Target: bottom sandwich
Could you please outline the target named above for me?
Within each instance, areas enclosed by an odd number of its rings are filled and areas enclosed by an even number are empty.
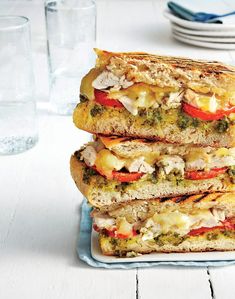
[[[235,250],[235,193],[214,193],[210,194],[187,195],[173,198],[152,199],[147,201],[142,200],[138,200],[123,204],[117,204],[99,209],[94,209],[91,215],[93,218],[93,227],[99,234],[99,241],[102,252],[106,255],[126,256],[130,257],[145,253],[156,252],[188,252],[211,251],[220,251]]]

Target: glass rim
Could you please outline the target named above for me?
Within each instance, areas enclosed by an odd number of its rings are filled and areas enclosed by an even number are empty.
[[[4,19],[10,19],[8,20],[13,19],[24,20],[24,22],[17,24],[12,25],[10,24],[3,27],[1,27],[1,22],[0,25],[0,31],[7,31],[21,28],[25,26],[30,22],[29,18],[25,17],[26,16],[10,15],[0,15],[0,21]]]
[[[90,4],[85,6],[80,6],[80,7],[75,5],[74,7],[72,6],[71,8],[70,6],[58,7],[60,8],[48,6],[48,4],[50,4],[54,2],[57,3],[59,3],[60,0],[48,0],[46,1],[45,2],[45,8],[46,10],[49,9],[54,11],[59,10],[61,11],[66,10],[84,10],[92,8],[96,6],[96,1],[94,0],[89,0]]]

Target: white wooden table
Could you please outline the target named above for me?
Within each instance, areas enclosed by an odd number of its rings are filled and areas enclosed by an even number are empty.
[[[71,117],[64,117],[48,115],[47,111],[39,110],[40,140],[37,146],[31,150],[20,155],[0,157],[0,299],[39,299],[108,298],[112,299],[146,298],[171,299],[184,298],[207,299],[211,298],[222,299],[235,298],[235,286],[234,282],[235,266],[219,268],[201,268],[161,267],[150,269],[128,270],[112,270],[94,269],[79,261],[75,252],[79,222],[79,208],[82,198],[70,177],[69,168],[70,154],[88,140],[89,135],[77,129],[73,126]],[[165,6],[165,1],[113,1],[98,1],[97,47],[114,50],[142,50],[165,54],[181,55],[190,57],[216,59],[232,63],[235,59],[235,52],[204,49],[185,45],[171,39],[169,25],[162,15],[162,11]],[[29,16],[32,21],[33,43],[37,92],[37,101],[46,100],[48,96],[47,69],[43,20],[43,1],[0,1],[0,14],[17,14]],[[216,5],[222,9],[231,8],[231,1],[225,0]],[[207,1],[209,10],[213,6],[212,1]]]

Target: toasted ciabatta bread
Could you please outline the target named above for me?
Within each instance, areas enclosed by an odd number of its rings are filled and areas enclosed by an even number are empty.
[[[211,193],[206,192],[204,193],[189,195],[184,195],[173,197],[155,198],[146,200],[142,200],[128,201],[124,203],[116,203],[98,208],[94,208],[90,215],[93,217],[101,217],[101,216],[117,218],[120,217],[124,217],[131,223],[138,221],[142,221],[142,222],[151,217],[156,213],[163,213],[168,212],[168,213],[177,211],[183,213],[192,214],[197,212],[201,210],[209,210],[214,209],[226,212],[226,218],[232,218],[235,214],[235,193],[233,192],[225,193],[221,192],[217,192]]]
[[[95,207],[100,207],[116,203],[125,202],[138,199],[147,199],[159,197],[174,196],[185,194],[191,194],[209,191],[209,192],[222,191],[230,191],[235,190],[235,185],[231,181],[229,175],[225,173],[214,178],[202,180],[193,180],[183,179],[179,181],[174,180],[170,181],[166,180],[158,181],[152,181],[148,175],[143,176],[140,180],[130,183],[122,183],[116,180],[109,180],[100,175],[94,170],[91,168],[87,167],[85,163],[80,161],[74,156],[72,156],[70,162],[71,174],[78,188],[92,205]]]
[[[222,120],[206,122],[206,126],[201,120],[197,128],[192,125],[186,126],[190,121],[184,114],[182,122],[183,129],[181,125],[181,119],[182,115],[176,108],[175,111],[162,111],[161,120],[152,120],[148,121],[148,116],[132,116],[127,110],[101,106],[93,101],[86,101],[88,102],[78,104],[73,113],[73,121],[78,128],[94,134],[114,135],[125,136],[131,136],[137,138],[143,138],[160,140],[172,143],[185,144],[196,144],[204,146],[221,147],[235,147],[235,127],[232,123],[228,123],[227,120]],[[183,127],[185,122],[186,127]],[[218,128],[221,128],[221,133]]]
[[[180,57],[174,57],[157,55],[139,52],[115,53],[96,49],[97,59],[96,68],[107,69],[117,76],[125,75],[125,78],[136,83],[141,82],[152,85],[156,85],[162,87],[176,87],[187,86],[191,88],[196,86],[197,89],[202,86],[204,91],[206,86],[209,90],[215,93],[220,89],[226,91],[235,91],[234,83],[235,81],[235,68],[220,62],[214,61],[198,60]]]
[[[140,253],[147,253],[155,251],[160,252],[178,252],[201,251],[226,250],[235,250],[235,194],[212,193],[214,194],[206,194],[190,195],[173,198],[154,199],[146,201],[140,200],[128,203],[109,206],[106,210],[94,210],[91,215],[93,218],[93,226],[95,230],[99,232],[99,239],[102,252],[107,255],[131,256]]]
[[[117,157],[128,159],[134,159],[140,157],[144,157],[151,165],[151,161],[148,161],[149,159],[155,162],[160,160],[162,156],[178,156],[182,158],[190,169],[219,168],[225,166],[235,166],[235,148],[224,148],[202,147],[190,144],[175,144],[163,142],[144,139],[139,139],[127,137],[107,136],[94,136],[94,142],[91,142],[87,145],[93,147],[98,155],[101,149],[106,148]],[[204,165],[198,161],[199,159],[206,163]],[[82,148],[85,149],[86,145]],[[194,164],[194,168],[193,167],[192,163]]]
[[[76,126],[89,132],[111,135],[131,136],[145,138],[159,139],[170,142],[181,143],[190,143],[220,147],[232,147],[234,143],[234,134],[235,128],[232,114],[234,105],[235,89],[235,69],[231,67],[215,62],[195,61],[190,59],[167,57],[137,53],[110,53],[103,51],[97,51],[99,56],[96,68],[92,70],[83,78],[81,86],[81,103],[76,107],[73,117]]]

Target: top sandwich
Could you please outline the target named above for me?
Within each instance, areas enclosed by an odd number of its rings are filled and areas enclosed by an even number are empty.
[[[152,139],[184,144],[192,143],[205,146],[220,147],[231,147],[235,145],[234,138],[235,127],[234,123],[235,117],[235,68],[216,62],[203,61],[172,57],[152,55],[143,53],[114,53],[96,50],[98,57],[96,65],[82,80],[80,95],[81,100],[74,112],[74,123],[79,128],[96,134],[130,136]]]

